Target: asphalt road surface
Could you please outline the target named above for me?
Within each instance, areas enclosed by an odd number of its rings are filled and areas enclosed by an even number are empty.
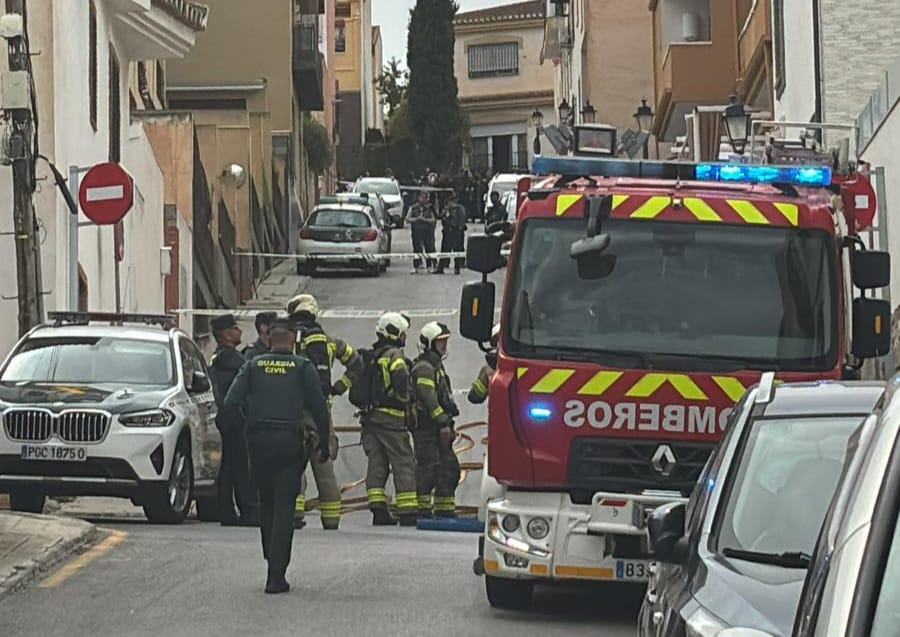
[[[309,526],[295,536],[294,557],[288,576],[294,590],[283,596],[263,595],[265,572],[257,530],[204,524],[192,520],[181,526],[163,527],[147,525],[127,500],[110,507],[109,501],[83,499],[63,511],[91,519],[113,532],[105,542],[43,581],[0,602],[0,635],[120,637],[146,635],[346,635],[543,635],[633,635],[642,591],[614,585],[537,588],[533,611],[521,613],[494,611],[484,598],[483,579],[473,575],[471,565],[476,552],[476,534],[373,528],[367,511],[346,513],[338,533],[322,532],[315,515],[309,515]],[[419,328],[431,319],[446,322],[455,333],[460,289],[475,274],[411,275],[409,262],[397,262],[378,279],[351,272],[333,272],[315,276],[308,287],[324,310],[324,329],[360,348],[373,343],[375,318],[383,309],[414,311],[407,351],[413,356]],[[342,450],[336,467],[347,498],[364,498],[365,461],[356,431],[340,434]],[[455,389],[466,390],[484,360],[476,345],[456,336],[450,340],[450,355],[445,364]],[[485,428],[474,424],[457,443],[462,462],[481,463]],[[469,470],[457,494],[458,504],[477,506],[480,471]],[[459,394],[460,424],[483,422],[486,408],[471,406]],[[344,400],[337,401],[334,414],[336,426],[355,427],[352,407]],[[410,249],[407,231],[395,231],[394,251]],[[315,497],[315,485],[311,481],[306,497]],[[253,333],[252,323],[245,327],[248,342]]]

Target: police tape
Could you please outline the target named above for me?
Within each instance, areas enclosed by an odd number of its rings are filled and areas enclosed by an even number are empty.
[[[291,259],[303,262],[353,261],[365,261],[373,263],[386,259],[401,261],[453,259],[466,257],[466,252],[455,251],[451,252],[445,252],[417,253],[413,252],[403,253],[364,253],[360,252],[352,253],[337,253],[297,254],[235,251],[231,254],[238,257],[281,259]],[[500,251],[500,256],[509,256],[510,249]]]

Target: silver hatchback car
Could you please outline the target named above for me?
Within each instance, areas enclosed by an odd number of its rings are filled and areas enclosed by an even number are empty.
[[[391,251],[391,229],[389,223],[377,213],[375,206],[364,196],[352,196],[343,195],[322,198],[300,230],[297,251],[297,274],[313,275],[318,268],[356,268],[361,269],[373,276],[378,276],[390,266],[390,258],[386,256]]]

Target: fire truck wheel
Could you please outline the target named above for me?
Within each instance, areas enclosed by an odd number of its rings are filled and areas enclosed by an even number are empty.
[[[531,605],[534,586],[534,581],[498,578],[487,574],[485,578],[486,592],[489,603],[495,608],[521,610],[527,608]]]

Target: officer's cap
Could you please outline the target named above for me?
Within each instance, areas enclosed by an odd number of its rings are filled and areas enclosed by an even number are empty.
[[[232,314],[227,314],[216,317],[210,321],[211,328],[216,332],[223,331],[232,328],[238,327],[238,324]]]

